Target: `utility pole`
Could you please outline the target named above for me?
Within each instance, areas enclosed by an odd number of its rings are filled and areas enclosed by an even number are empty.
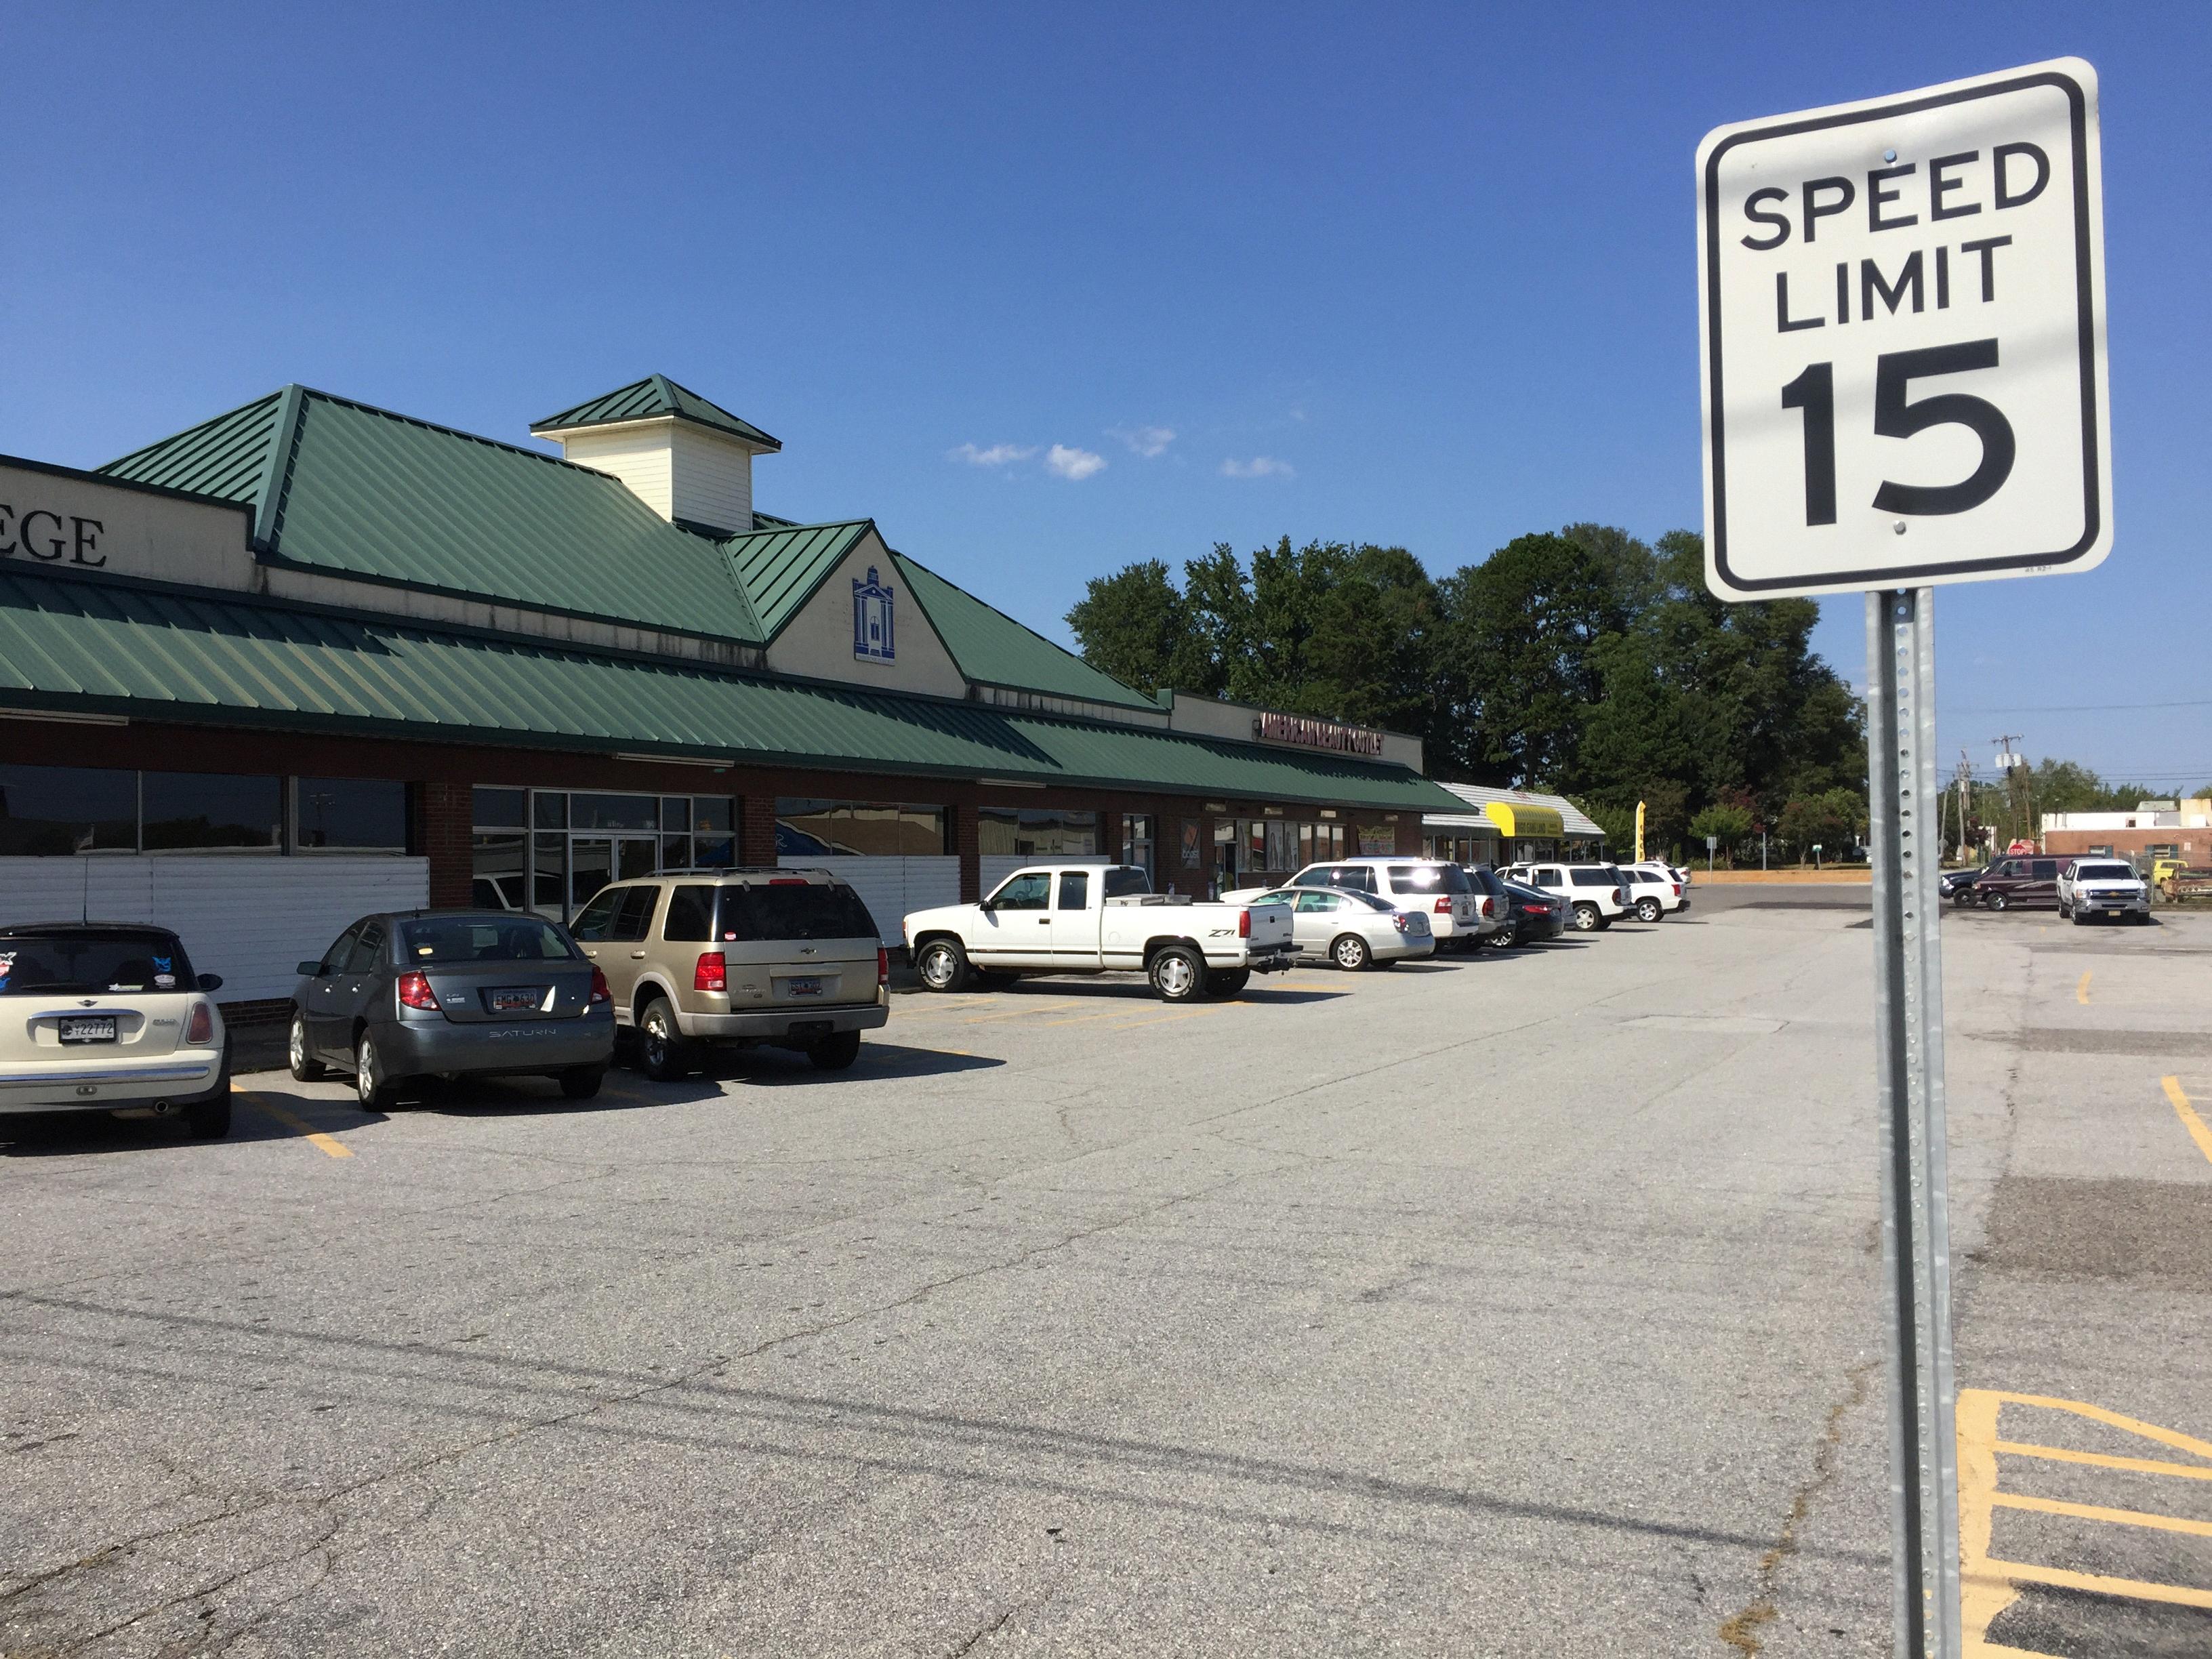
[[[1998,764],[2006,775],[2008,806],[2010,820],[2008,839],[2023,839],[2023,826],[2033,829],[2032,804],[2023,757],[2013,747],[2023,734],[2002,734],[1991,740],[1998,745]],[[2017,793],[2012,786],[2017,778],[2021,786]]]

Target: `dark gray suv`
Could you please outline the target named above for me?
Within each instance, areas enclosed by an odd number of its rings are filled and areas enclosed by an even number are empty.
[[[301,962],[289,1039],[290,1074],[302,1082],[320,1079],[329,1066],[353,1073],[362,1107],[380,1111],[409,1079],[541,1075],[555,1078],[570,1099],[595,1096],[612,1056],[615,1022],[605,980],[559,925],[532,915],[510,912],[417,911],[366,916],[344,931],[319,961]]]

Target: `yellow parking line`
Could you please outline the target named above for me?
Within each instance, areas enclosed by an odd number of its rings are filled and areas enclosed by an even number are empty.
[[[2159,1460],[2128,1457],[2023,1443],[2000,1441],[1993,1443],[1992,1450],[2002,1454],[2139,1473],[2154,1474],[2203,1480],[2212,1480],[2212,1467],[2192,1466]]]
[[[1069,1008],[1081,1006],[1083,1000],[1070,1000],[1062,1001],[1040,1003],[1030,1007],[1018,1008],[956,1021],[964,1025],[1010,1018],[1021,1018],[1042,1012],[1058,1012]]]
[[[2088,989],[2092,976],[2092,973],[2084,971],[2077,986],[2077,1002],[2082,1006],[2087,1006],[2089,1002]]]
[[[2162,1079],[2162,1087],[2185,1128],[2208,1161],[2212,1161],[2212,1128],[2193,1109],[2189,1097],[2181,1088],[2178,1077],[2167,1076]]]
[[[2156,1513],[2112,1508],[2002,1492],[1990,1494],[1990,1501],[1996,1506],[2071,1517],[2212,1537],[2212,1522]]]
[[[1224,1012],[1225,1005],[1218,1006],[1185,1010],[1148,1019],[1138,1020],[1120,1028],[1123,1031],[1154,1024]]]
[[[331,1135],[319,1131],[287,1109],[259,1095],[249,1094],[245,1097],[262,1111],[297,1133],[332,1158],[351,1158],[354,1155],[350,1149]]]

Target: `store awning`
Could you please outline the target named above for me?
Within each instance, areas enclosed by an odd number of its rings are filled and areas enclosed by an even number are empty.
[[[1503,836],[1509,838],[1562,838],[1565,833],[1563,817],[1556,809],[1530,805],[1493,801],[1485,805],[1484,814],[1496,824]]]
[[[549,642],[236,596],[11,572],[0,574],[0,706],[145,719],[680,758],[1036,783],[1420,812],[1462,806],[1443,787],[1401,766],[942,699],[898,696],[669,660],[564,648]]]

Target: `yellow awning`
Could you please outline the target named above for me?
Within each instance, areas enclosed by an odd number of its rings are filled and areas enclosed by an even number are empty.
[[[1526,805],[1491,802],[1484,805],[1485,815],[1498,826],[1502,834],[1508,838],[1562,838],[1565,833],[1562,817],[1556,809]]]

